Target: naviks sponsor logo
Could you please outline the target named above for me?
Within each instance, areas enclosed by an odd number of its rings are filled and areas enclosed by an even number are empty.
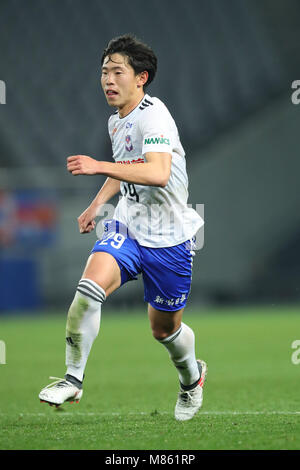
[[[160,137],[150,138],[145,138],[144,142],[145,146],[147,144],[165,144],[170,145],[170,140],[168,138],[164,138],[164,137],[162,134]]]

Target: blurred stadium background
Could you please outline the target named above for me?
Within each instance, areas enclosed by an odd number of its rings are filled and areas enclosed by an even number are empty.
[[[183,3],[179,0],[123,1],[106,2],[98,0],[0,0],[0,78],[6,85],[6,103],[0,106],[0,313],[17,311],[34,312],[56,309],[66,312],[89,253],[96,239],[96,233],[83,236],[78,233],[77,218],[96,194],[104,181],[103,177],[73,177],[66,171],[66,156],[80,153],[111,161],[111,151],[106,122],[111,112],[100,89],[100,58],[103,49],[111,37],[131,32],[152,46],[158,57],[158,75],[147,92],[164,100],[175,118],[186,154],[190,183],[190,204],[205,204],[205,242],[195,259],[190,305],[280,304],[300,301],[300,236],[298,139],[300,123],[300,108],[291,103],[292,81],[299,79],[300,3],[296,0],[189,0]],[[118,291],[107,301],[107,308],[117,309],[143,306],[142,281],[137,281]]]

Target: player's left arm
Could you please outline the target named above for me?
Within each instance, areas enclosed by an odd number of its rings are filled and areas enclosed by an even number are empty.
[[[68,157],[67,162],[68,171],[74,175],[93,175],[100,174],[122,181],[139,185],[165,187],[167,184],[170,176],[172,155],[166,152],[147,152],[145,155],[146,162],[144,163],[123,164],[103,161],[98,161],[86,155],[78,155]]]

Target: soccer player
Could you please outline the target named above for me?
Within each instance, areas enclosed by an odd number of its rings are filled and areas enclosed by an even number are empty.
[[[110,41],[102,56],[101,84],[108,104],[117,109],[107,122],[112,145],[114,162],[98,161],[84,154],[67,157],[67,169],[73,175],[103,175],[107,177],[99,192],[89,206],[78,218],[80,233],[90,233],[96,226],[95,219],[104,204],[121,191],[121,195],[112,220],[106,220],[104,234],[94,245],[79,283],[72,303],[68,312],[66,330],[66,373],[63,379],[58,379],[43,389],[39,395],[40,400],[58,406],[67,401],[77,401],[81,400],[85,367],[93,343],[99,332],[102,305],[107,297],[130,280],[137,279],[138,274],[143,274],[144,298],[148,305],[148,314],[154,338],[166,348],[172,361],[178,372],[180,389],[175,408],[175,418],[182,421],[191,419],[202,405],[204,383],[207,367],[205,362],[195,358],[195,336],[191,328],[181,321],[191,286],[193,247],[193,238],[203,222],[198,213],[187,205],[188,191],[185,156],[174,120],[162,101],[145,93],[145,88],[153,81],[157,67],[157,59],[151,48],[131,35],[124,35]]]

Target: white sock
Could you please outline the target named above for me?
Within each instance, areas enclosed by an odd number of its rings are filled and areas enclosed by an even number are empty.
[[[80,279],[76,293],[68,313],[66,329],[66,363],[67,369],[66,374],[71,375],[75,377],[82,382],[84,375],[85,366],[93,343],[99,332],[101,315],[101,306],[106,297],[105,292],[97,283],[89,279]]]
[[[180,328],[175,333],[164,339],[159,341],[165,346],[169,353],[170,357],[178,371],[180,383],[185,386],[188,386],[193,384],[199,380],[199,370],[195,355],[195,338],[193,330],[182,322]]]

